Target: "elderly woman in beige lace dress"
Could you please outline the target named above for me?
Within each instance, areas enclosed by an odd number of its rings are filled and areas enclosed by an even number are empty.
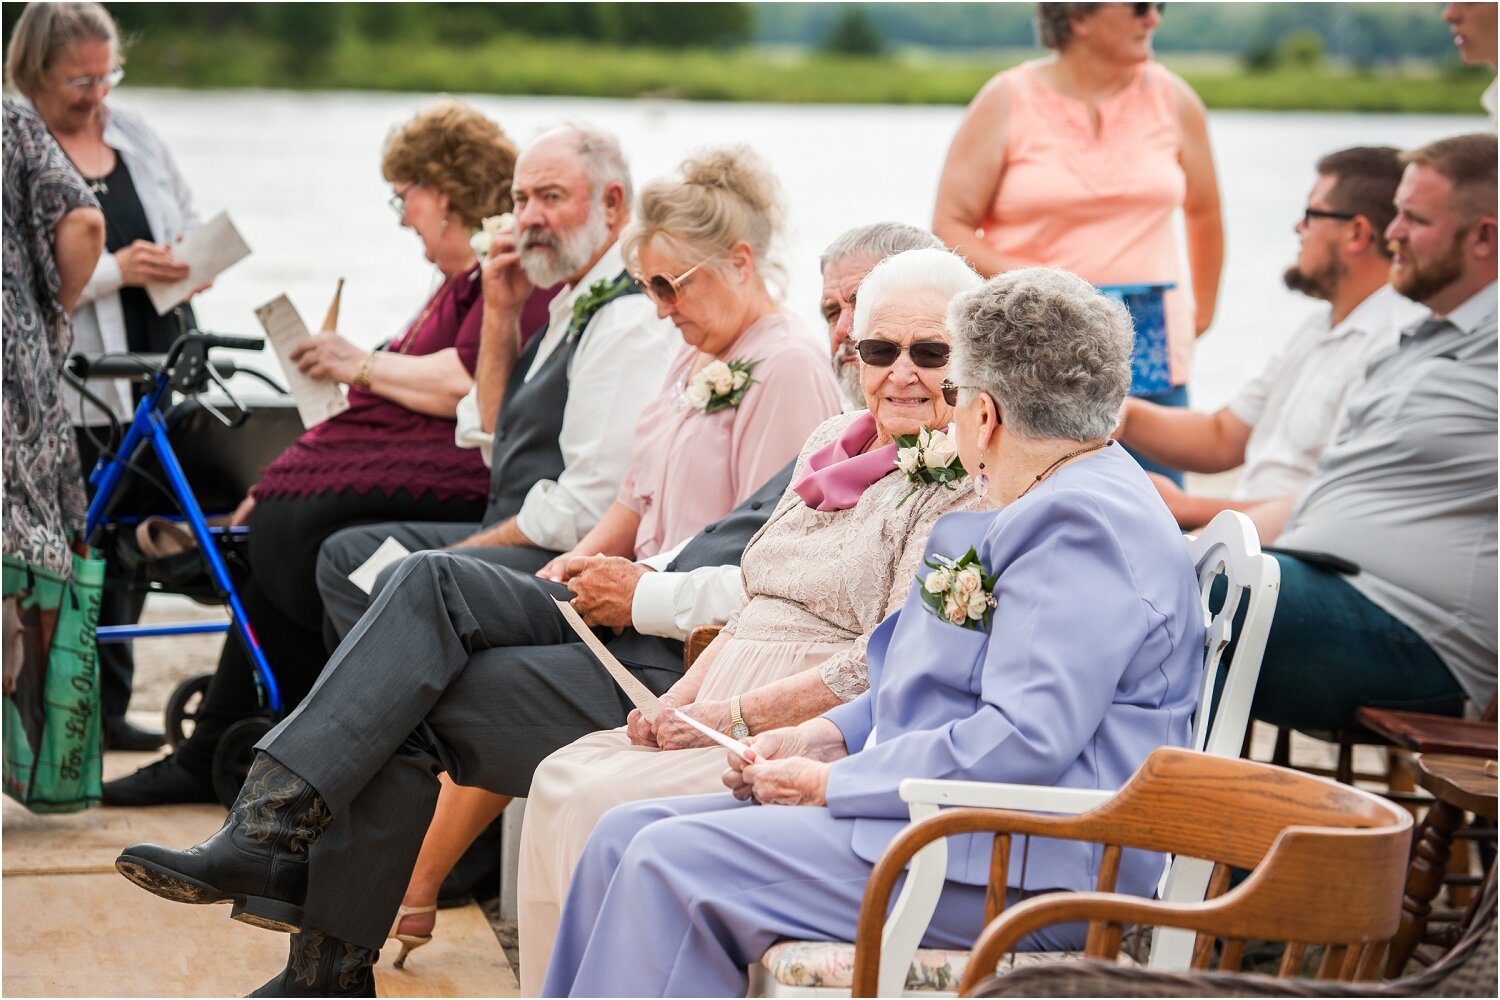
[[[975,506],[969,484],[942,481],[962,473],[952,444],[943,432],[952,416],[940,393],[950,347],[944,320],[949,301],[981,280],[957,255],[931,249],[907,251],[878,264],[860,287],[854,324],[867,411],[834,417],[815,430],[802,451],[792,483],[773,515],[747,547],[742,563],[748,601],[661,703],[737,737],[805,720],[862,693],[866,689],[865,638],[906,595],[932,524],[946,512]],[[599,817],[616,804],[646,798],[717,791],[724,751],[666,712],[652,725],[633,712],[627,728],[592,734],[549,756],[533,777],[523,831],[519,890],[522,993],[539,995],[573,868]]]

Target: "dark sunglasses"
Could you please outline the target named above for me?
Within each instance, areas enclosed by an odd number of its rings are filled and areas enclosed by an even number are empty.
[[[940,392],[945,403],[950,407],[958,407],[958,392],[963,389],[973,389],[977,391],[983,391],[979,386],[962,386],[954,384],[951,380],[943,379],[940,385]],[[999,419],[997,414],[997,422],[1003,424],[1003,419]]]
[[[1303,219],[1303,225],[1310,225],[1314,219],[1329,219],[1343,221],[1350,221],[1356,218],[1357,213],[1349,213],[1315,209],[1310,207],[1305,209]]]
[[[1145,18],[1154,7],[1159,17],[1163,14],[1166,3],[1162,2],[1157,3],[1141,2],[1131,3],[1133,15],[1138,18]]]
[[[948,364],[951,348],[949,344],[933,341],[920,341],[907,346],[881,339],[865,338],[857,342],[856,349],[863,362],[874,367],[889,367],[895,363],[903,351],[908,352],[915,367],[927,369],[943,368]]]
[[[728,251],[721,251],[701,261],[675,277],[664,272],[640,279],[648,295],[657,301],[670,306],[675,306],[680,300],[683,288],[690,277],[703,266],[721,256]]]

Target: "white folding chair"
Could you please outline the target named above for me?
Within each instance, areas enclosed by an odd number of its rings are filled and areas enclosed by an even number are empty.
[[[1240,512],[1226,511],[1215,517],[1198,536],[1186,539],[1200,582],[1205,628],[1205,667],[1198,711],[1194,719],[1192,748],[1223,757],[1239,758],[1249,721],[1249,714],[1279,590],[1279,564],[1260,550],[1258,535],[1250,519]],[[949,969],[934,977],[930,970],[943,968],[940,959],[913,964],[946,879],[946,843],[937,840],[915,856],[901,892],[886,921],[882,941],[878,996],[942,996],[951,992],[931,985],[934,979],[957,986],[959,976]],[[1116,790],[1086,790],[1015,784],[943,780],[907,779],[899,789],[914,822],[949,806],[1013,809],[1069,814],[1083,812],[1109,800]],[[751,969],[751,996],[848,997],[848,983],[830,984],[852,969],[852,943],[784,942],[773,947],[766,960]],[[1186,857],[1167,865],[1158,895],[1174,903],[1203,900],[1212,866]],[[1160,930],[1154,937],[1149,967],[1186,970],[1191,959],[1192,933]],[[1243,601],[1247,609],[1232,662],[1223,663],[1235,616]],[[1225,578],[1224,602],[1216,614],[1211,609],[1211,593],[1219,576]],[[801,949],[797,963],[777,962],[778,949]],[[913,969],[925,988],[907,990],[906,984]],[[814,975],[787,973],[787,965],[822,971]],[[1222,689],[1216,708],[1209,711],[1221,675]]]

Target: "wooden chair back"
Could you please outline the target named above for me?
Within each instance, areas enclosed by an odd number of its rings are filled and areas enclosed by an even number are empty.
[[[691,631],[684,643],[684,670],[690,669],[701,654],[713,641],[721,631],[721,626],[698,626]]]
[[[995,833],[985,927],[967,969],[965,988],[984,978],[1022,936],[1044,925],[1082,919],[1089,921],[1088,956],[1115,957],[1124,923],[1138,922],[1199,932],[1193,966],[1206,968],[1215,935],[1226,938],[1226,967],[1235,967],[1245,938],[1291,941],[1286,973],[1298,971],[1301,951],[1311,944],[1332,945],[1320,974],[1350,977],[1373,968],[1398,922],[1412,822],[1409,812],[1377,796],[1323,779],[1268,765],[1166,747],[1155,751],[1120,792],[1098,808],[1073,816],[956,807],[912,824],[891,843],[872,873],[860,913],[853,984],[854,996],[875,996],[884,920],[893,888],[911,858],[929,842],[957,834]],[[1095,842],[1105,846],[1094,893],[1050,893],[1005,908],[1012,859],[1023,856],[1014,841],[1024,835]],[[1113,894],[1124,849],[1138,849],[1204,859],[1214,864],[1206,903],[1167,903]],[[1226,894],[1231,868],[1251,869],[1250,879]]]

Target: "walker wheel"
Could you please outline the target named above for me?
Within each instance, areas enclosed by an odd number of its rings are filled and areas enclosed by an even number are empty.
[[[243,785],[253,760],[255,746],[276,724],[267,716],[255,716],[238,721],[226,729],[215,748],[212,767],[212,781],[216,795],[226,809],[232,807]]]
[[[213,675],[205,673],[185,680],[174,689],[167,703],[165,711],[165,734],[171,748],[175,751],[192,734],[201,711],[206,692]]]

